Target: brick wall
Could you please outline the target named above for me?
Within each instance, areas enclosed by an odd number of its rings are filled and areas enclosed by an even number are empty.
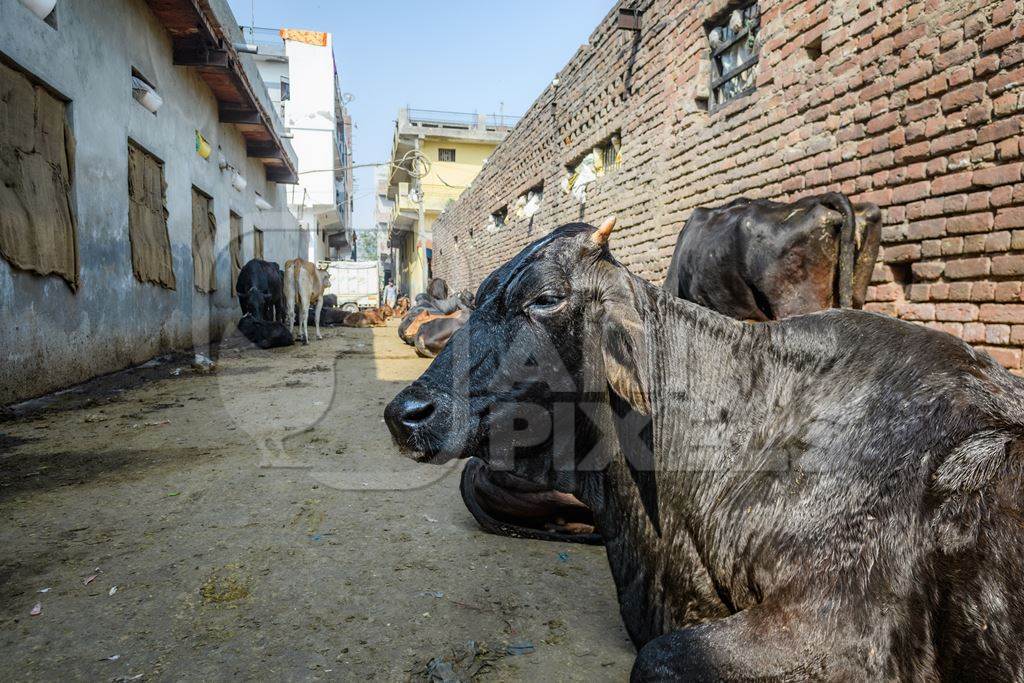
[[[663,278],[678,231],[695,207],[717,205],[737,196],[789,199],[834,189],[883,207],[884,233],[866,308],[945,330],[989,352],[1003,364],[1019,371],[1024,343],[1024,191],[1024,3],[1019,0],[883,0],[762,0],[757,91],[709,115],[696,97],[707,85],[705,20],[726,8],[726,2],[644,2],[641,35],[615,28],[618,8],[614,8],[492,156],[472,185],[434,226],[434,271],[457,287],[472,287],[525,244],[565,222],[582,219],[594,223],[613,213],[619,218],[612,250],[634,273],[658,283]],[[616,131],[621,131],[622,166],[589,185],[584,205],[558,187],[568,164]],[[530,219],[512,217],[499,231],[485,231],[488,215],[542,182],[545,194],[539,212]]]

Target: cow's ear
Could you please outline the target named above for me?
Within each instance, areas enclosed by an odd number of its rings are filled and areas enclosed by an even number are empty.
[[[648,359],[646,335],[643,323],[635,309],[621,304],[607,304],[602,322],[602,351],[607,381],[612,390],[623,399],[635,410],[644,414],[650,414],[650,402],[645,379],[648,375]]]

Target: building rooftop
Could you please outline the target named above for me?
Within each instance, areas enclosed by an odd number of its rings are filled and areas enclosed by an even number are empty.
[[[517,123],[521,117],[501,114],[484,114],[435,110],[404,108],[399,111],[397,123],[397,135],[431,135],[458,139],[500,142]]]

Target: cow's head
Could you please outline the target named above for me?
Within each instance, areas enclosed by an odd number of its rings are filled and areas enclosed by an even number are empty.
[[[482,282],[476,296],[476,309],[424,374],[395,397],[385,410],[385,419],[398,445],[413,452],[417,461],[439,463],[454,458],[478,456],[496,467],[563,491],[573,490],[577,459],[589,451],[597,435],[593,423],[578,413],[585,403],[607,403],[611,392],[643,412],[645,400],[640,384],[639,360],[646,358],[638,304],[640,282],[610,256],[607,245],[614,218],[597,229],[582,223],[566,225],[532,244]]]
[[[253,316],[256,321],[262,321],[264,307],[270,300],[270,294],[254,286],[242,294],[246,304],[243,308],[249,314]]]

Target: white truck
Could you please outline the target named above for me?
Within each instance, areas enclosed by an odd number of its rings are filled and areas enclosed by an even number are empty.
[[[375,261],[343,261],[326,261],[326,268],[331,278],[327,293],[336,295],[338,307],[348,312],[355,312],[362,308],[371,308],[379,305],[379,264]]]

